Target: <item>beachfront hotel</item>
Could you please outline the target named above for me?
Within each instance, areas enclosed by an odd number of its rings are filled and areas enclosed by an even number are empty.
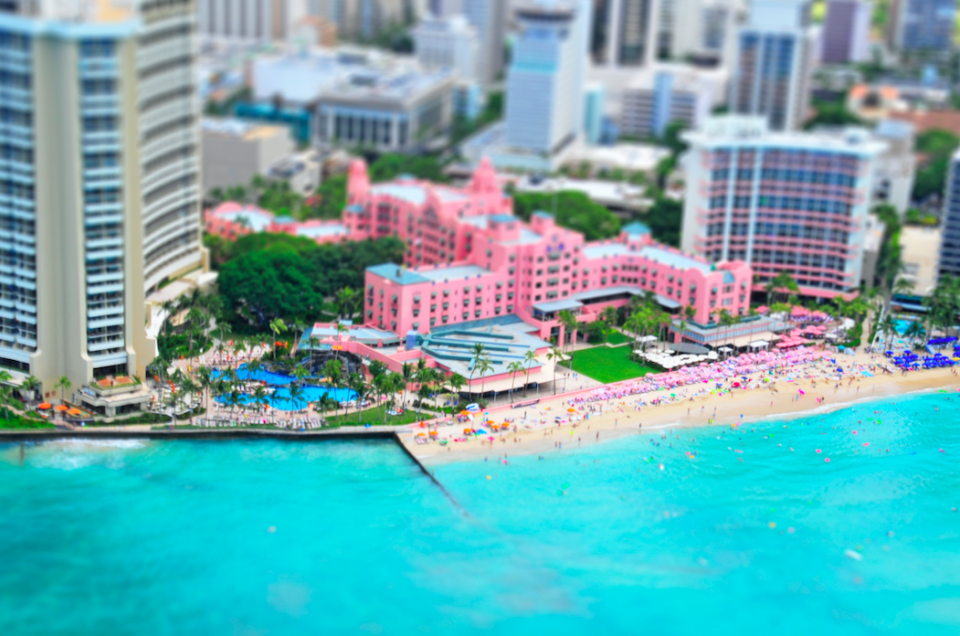
[[[199,111],[192,66],[195,54],[193,3],[188,1],[119,1],[57,2],[4,2],[0,8],[0,91],[3,189],[0,206],[2,256],[0,262],[0,365],[39,377],[48,395],[59,376],[67,376],[76,387],[102,375],[144,375],[145,365],[155,357],[155,343],[145,335],[145,294],[166,280],[202,266],[197,118]]]
[[[691,149],[685,157],[686,191],[681,247],[714,262],[741,261],[747,263],[756,275],[754,291],[760,291],[780,272],[788,272],[799,285],[801,295],[824,298],[856,292],[860,284],[868,216],[877,160],[887,147],[863,129],[849,128],[838,131],[802,133],[771,132],[764,117],[723,116],[710,119],[701,130],[683,135]]]
[[[752,271],[746,263],[733,261],[715,264],[654,241],[648,228],[639,223],[627,225],[616,239],[588,243],[580,233],[557,226],[552,215],[537,211],[527,224],[513,215],[512,199],[504,194],[490,161],[483,160],[467,186],[460,188],[402,177],[394,182],[371,184],[363,161],[353,162],[349,174],[347,206],[342,221],[296,223],[257,209],[229,203],[207,213],[207,229],[230,238],[251,231],[281,231],[300,236],[309,235],[310,228],[325,227],[325,232],[312,231],[318,243],[393,236],[406,243],[405,266],[386,264],[367,269],[363,311],[363,324],[402,339],[412,332],[423,336],[436,330],[479,321],[500,322],[518,317],[540,338],[566,339],[558,313],[570,310],[581,323],[596,321],[605,306],[620,307],[649,292],[665,310],[677,315],[684,306],[693,307],[693,321],[705,327],[713,324],[717,310],[724,309],[736,317],[748,314]],[[709,344],[720,335],[714,330],[700,341]]]

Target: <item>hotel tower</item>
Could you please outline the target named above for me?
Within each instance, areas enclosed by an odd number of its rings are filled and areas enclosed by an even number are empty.
[[[67,376],[75,387],[107,374],[142,374],[155,355],[155,343],[145,336],[145,295],[166,280],[202,266],[198,144],[199,103],[195,93],[195,10],[192,0],[29,0],[0,3],[0,283],[0,366],[37,376],[48,393],[59,376]]]

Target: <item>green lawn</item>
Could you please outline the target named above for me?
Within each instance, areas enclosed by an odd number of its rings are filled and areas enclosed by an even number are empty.
[[[649,373],[657,373],[655,369],[630,360],[631,346],[624,346],[612,348],[602,346],[573,352],[572,366],[574,371],[604,383],[610,383],[644,376]]]
[[[631,341],[630,337],[618,331],[613,331],[608,338],[608,343],[615,346],[621,344],[625,344]]]

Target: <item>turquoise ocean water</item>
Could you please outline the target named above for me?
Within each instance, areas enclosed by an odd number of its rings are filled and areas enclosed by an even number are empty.
[[[834,414],[743,427],[685,430],[664,439],[650,434],[499,463],[476,461],[439,466],[435,472],[462,512],[391,443],[305,443],[268,441],[68,442],[27,446],[22,467],[18,445],[0,447],[0,634],[178,634],[469,634],[753,634],[959,634],[960,630],[960,513],[950,510],[960,505],[960,397],[940,393],[849,408]]]

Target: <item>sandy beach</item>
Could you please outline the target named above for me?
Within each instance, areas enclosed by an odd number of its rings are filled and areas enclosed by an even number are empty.
[[[721,394],[683,395],[683,388],[658,393],[668,395],[672,392],[679,394],[676,402],[658,405],[649,404],[659,395],[650,393],[600,401],[578,407],[572,417],[581,419],[576,422],[556,424],[554,418],[568,416],[569,399],[561,396],[544,398],[536,406],[522,409],[503,409],[490,413],[491,420],[500,422],[507,418],[515,418],[516,429],[494,433],[494,439],[462,436],[463,423],[438,427],[438,439],[449,438],[444,446],[435,441],[424,444],[415,443],[415,436],[421,430],[411,426],[410,433],[399,437],[410,452],[426,465],[476,459],[501,460],[514,455],[545,454],[607,441],[629,435],[663,435],[670,429],[706,426],[730,426],[770,419],[793,419],[812,413],[833,411],[860,401],[867,401],[925,391],[948,390],[952,392],[960,390],[960,380],[953,367],[894,374],[879,374],[872,377],[852,373],[840,383],[822,378],[798,378],[790,382],[776,381],[776,388],[736,389]],[[862,353],[842,360],[845,366],[853,364],[870,365],[884,360]],[[828,359],[795,371],[824,372],[830,365]],[[541,420],[539,427],[526,429],[523,421]]]

